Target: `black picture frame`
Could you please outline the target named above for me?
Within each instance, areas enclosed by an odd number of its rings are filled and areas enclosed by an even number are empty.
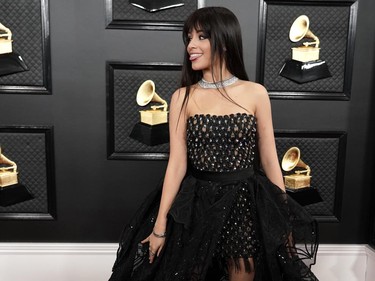
[[[24,184],[34,197],[30,200],[18,203],[13,205],[0,207],[0,220],[56,220],[56,202],[55,179],[53,133],[53,126],[0,126],[0,144],[3,149],[3,154],[17,164],[18,172],[18,181],[22,184]]]
[[[168,159],[169,153],[169,144],[167,143],[151,146],[140,142],[129,136],[135,126],[140,120],[139,110],[147,109],[137,105],[136,97],[139,86],[146,80],[153,80],[155,84],[156,92],[169,104],[172,93],[179,87],[179,82],[181,73],[182,65],[178,63],[154,62],[115,62],[107,61],[106,66],[107,94],[107,158],[121,160],[164,160]]]
[[[332,0],[328,1],[320,0],[307,0],[303,1],[291,0],[260,0],[260,8],[258,42],[258,54],[256,80],[265,86],[269,92],[270,97],[276,99],[310,99],[333,100],[349,100],[351,93],[351,84],[357,16],[358,1],[354,0],[342,1]],[[291,58],[291,47],[299,46],[302,42],[294,43],[289,40],[289,31],[292,24],[297,17],[304,14],[310,18],[310,30],[319,37],[321,43],[320,58],[326,62],[332,75],[331,77],[300,84],[278,75],[286,59]]]
[[[205,0],[185,0],[185,5],[180,7],[162,10],[160,11],[151,13],[131,5],[127,0],[105,0],[106,22],[106,29],[128,29],[151,30],[168,30],[177,31],[182,30],[183,22],[188,15],[198,8],[205,6]]]
[[[347,133],[342,131],[306,131],[284,130],[275,130],[275,137],[277,152],[280,164],[285,153],[289,148],[295,146],[299,148],[301,152],[301,160],[311,167],[311,187],[316,188],[324,201],[309,205],[303,207],[320,222],[332,222],[336,223],[340,221],[341,217],[342,195],[343,189],[346,151]],[[285,176],[285,171],[282,172]]]
[[[12,30],[13,36],[13,50],[20,54],[25,62],[29,70],[0,77],[0,94],[52,94],[51,77],[51,62],[50,41],[49,18],[49,0],[0,0],[0,22]]]

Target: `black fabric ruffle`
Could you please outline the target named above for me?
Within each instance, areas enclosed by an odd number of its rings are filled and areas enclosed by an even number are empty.
[[[315,263],[315,259],[318,246],[317,224],[306,211],[285,193],[267,179],[264,175],[257,173],[243,179],[237,180],[216,182],[198,179],[190,175],[186,176],[182,183],[180,190],[169,213],[168,219],[166,243],[160,256],[156,258],[151,265],[148,261],[148,245],[143,245],[139,243],[151,233],[157,214],[161,195],[162,183],[157,187],[146,199],[129,224],[125,227],[121,237],[116,259],[110,281],[179,281],[228,280],[224,261],[220,260],[215,256],[215,252],[223,226],[227,220],[239,189],[246,188],[252,195],[255,200],[259,238],[262,246],[255,258],[255,281],[295,281],[300,280],[313,281],[318,280],[310,270],[310,266]]]

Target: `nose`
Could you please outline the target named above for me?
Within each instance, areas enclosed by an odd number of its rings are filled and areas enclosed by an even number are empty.
[[[195,38],[191,38],[189,41],[189,43],[187,45],[187,49],[188,51],[196,47],[196,43],[194,39]]]
[[[189,52],[196,48],[196,45],[194,44],[192,40],[188,43],[187,47],[187,51]]]

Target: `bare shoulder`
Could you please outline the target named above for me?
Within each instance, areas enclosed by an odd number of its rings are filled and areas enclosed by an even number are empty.
[[[245,95],[248,106],[247,107],[252,110],[253,113],[255,114],[259,113],[259,110],[263,108],[267,108],[268,107],[270,102],[269,99],[268,93],[265,87],[261,84],[250,81],[245,81],[241,80],[241,91],[242,93],[246,93]]]
[[[247,93],[246,97],[247,95],[255,105],[259,104],[260,103],[267,102],[269,99],[268,93],[265,87],[261,84],[250,81],[241,81],[241,88],[242,86],[241,92]]]
[[[245,90],[250,93],[257,96],[264,96],[264,95],[268,96],[267,91],[264,86],[258,83],[250,81],[243,81],[242,79],[241,83]]]
[[[186,88],[184,87],[182,88],[176,89],[174,93],[172,94],[171,99],[171,104],[178,105],[182,105],[184,98],[186,90]]]
[[[176,112],[181,113],[179,112],[183,112],[184,115],[187,111],[187,104],[185,101],[186,86],[175,90],[176,91],[172,94],[170,102],[170,113],[172,114]],[[185,110],[182,109],[185,108]]]
[[[172,95],[172,99],[178,99],[184,96],[184,95],[186,91],[186,87],[184,87],[176,89],[174,93]]]

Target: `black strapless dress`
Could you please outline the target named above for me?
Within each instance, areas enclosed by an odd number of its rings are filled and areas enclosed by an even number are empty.
[[[139,243],[151,233],[157,215],[162,189],[162,183],[147,197],[129,224],[124,228],[110,281],[223,281],[228,280],[227,263],[237,267],[244,263],[246,271],[255,271],[255,281],[277,281],[318,280],[310,270],[310,266],[315,263],[318,244],[317,223],[302,207],[266,178],[259,170],[254,168],[256,162],[256,118],[252,115],[239,113],[225,116],[205,115],[194,115],[187,120],[187,141],[189,168],[168,216],[166,245],[160,255],[151,265],[148,261],[148,245]],[[251,257],[255,263],[248,262]]]

